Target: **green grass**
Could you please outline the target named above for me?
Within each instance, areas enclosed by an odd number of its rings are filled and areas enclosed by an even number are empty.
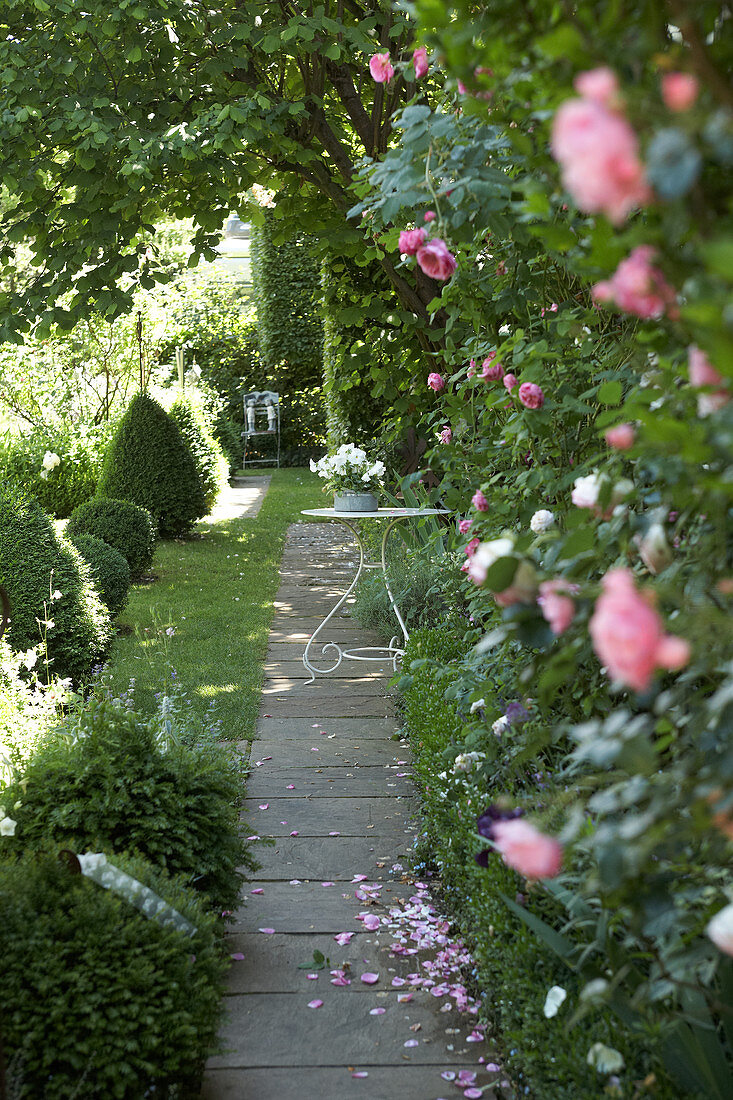
[[[274,598],[280,583],[278,573],[287,526],[301,518],[300,509],[324,505],[320,480],[304,468],[256,471],[273,475],[258,517],[197,526],[204,537],[160,542],[152,569],[159,579],[153,584],[134,587],[119,623],[130,632],[117,637],[109,660],[112,686],[117,693],[126,690],[131,678],[135,678],[134,699],[136,709],[148,714],[155,710],[155,693],[165,689],[169,664],[175,671],[176,679],[189,698],[198,717],[204,718],[213,702],[213,718],[222,720],[222,737],[233,740],[253,738]]]

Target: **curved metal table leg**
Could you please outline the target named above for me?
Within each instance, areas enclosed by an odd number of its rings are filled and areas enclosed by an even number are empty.
[[[405,643],[409,640],[409,634],[389,584],[386,561],[386,551],[388,539],[390,532],[401,520],[395,519],[386,526],[382,541],[381,552],[381,565],[384,583],[390,602],[391,608],[397,619],[403,635],[403,639]],[[404,649],[398,646],[399,638],[396,634],[391,640],[389,648],[393,652],[392,661],[393,671],[396,671],[398,661],[404,654]]]
[[[328,642],[320,648],[322,656],[328,648],[335,650],[337,655],[336,663],[325,669],[317,669],[310,660],[310,651],[311,647],[322,630],[351,594],[359,579],[364,567],[364,554],[362,541],[358,529],[346,519],[338,520],[349,528],[355,536],[359,552],[359,562],[356,574],[347,590],[340,598],[333,608],[311,636],[306,645],[302,658],[304,666],[311,676],[306,685],[314,682],[317,674],[325,675],[339,667],[344,657],[344,651],[334,642]]]

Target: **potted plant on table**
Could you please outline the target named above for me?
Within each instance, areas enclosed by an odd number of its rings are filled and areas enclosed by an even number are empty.
[[[376,511],[378,507],[378,491],[386,469],[382,461],[372,461],[362,449],[350,444],[343,444],[335,453],[326,455],[317,462],[310,460],[310,469],[325,480],[324,492],[334,492],[334,507],[335,511],[364,512]]]

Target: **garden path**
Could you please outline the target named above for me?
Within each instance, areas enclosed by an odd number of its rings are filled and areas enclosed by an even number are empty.
[[[271,475],[254,475],[240,478],[234,477],[221,493],[213,510],[202,522],[208,524],[241,518],[255,518],[261,507],[271,480]]]
[[[402,901],[410,908],[399,923],[406,945],[422,919],[439,945],[444,929],[422,909],[426,899],[406,868],[414,836],[414,792],[407,744],[396,739],[397,724],[387,690],[389,666],[346,663],[309,686],[301,658],[305,641],[353,573],[354,546],[343,547],[344,533],[330,525],[298,524],[291,526],[281,568],[281,586],[277,597],[245,809],[251,833],[274,838],[274,845],[259,850],[262,867],[256,880],[245,886],[246,905],[238,910],[228,940],[232,956],[222,1054],[209,1059],[201,1096],[206,1100],[332,1100],[436,1100],[449,1095],[492,1098],[483,1045],[467,1043],[473,1017],[458,1013],[447,991],[441,997],[411,986],[408,975],[421,970],[421,961],[434,958],[437,948],[414,955],[391,953],[392,945],[403,951],[396,928],[367,929]],[[373,644],[375,640],[344,616],[329,633],[334,640]],[[461,1079],[461,1094],[444,1074],[477,1075]],[[323,970],[313,964],[315,951],[327,958]],[[455,972],[448,982],[462,981]]]

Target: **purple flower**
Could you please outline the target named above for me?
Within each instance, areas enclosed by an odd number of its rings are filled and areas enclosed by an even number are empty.
[[[521,703],[510,703],[506,708],[505,713],[510,725],[514,726],[519,725],[529,720],[530,714]]]

